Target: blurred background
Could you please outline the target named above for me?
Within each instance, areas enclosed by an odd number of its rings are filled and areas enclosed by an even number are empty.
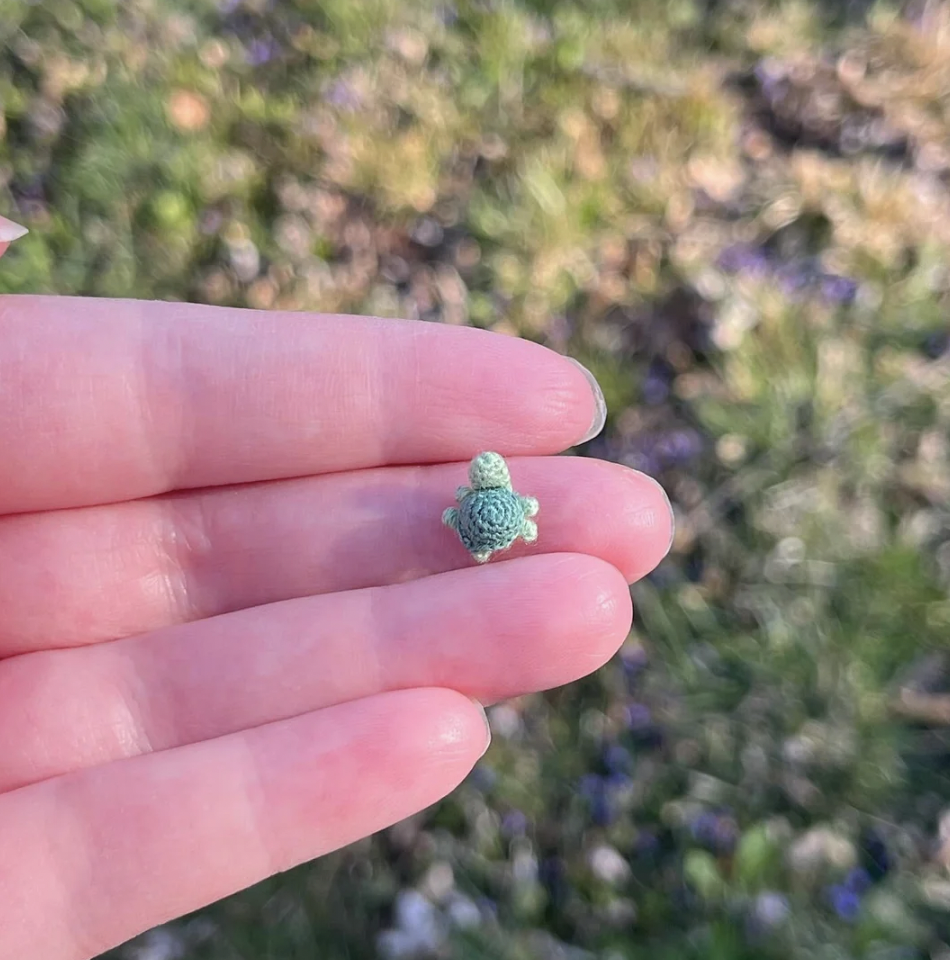
[[[345,958],[510,960],[950,959],[950,450],[950,4],[772,0],[0,0],[0,209],[32,229],[2,263],[0,290],[175,299],[273,309],[365,312],[484,327],[537,340],[584,361],[603,383],[611,414],[605,434],[579,451],[656,474],[672,494],[679,526],[671,557],[635,592],[638,625],[619,655],[591,679],[490,710],[496,741],[471,778],[445,802],[390,830],[125,945],[120,960]]]

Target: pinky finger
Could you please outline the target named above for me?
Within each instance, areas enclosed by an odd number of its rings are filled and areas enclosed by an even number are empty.
[[[12,242],[20,238],[28,233],[28,229],[17,223],[4,217],[0,216],[0,257],[2,257]]]
[[[392,824],[440,799],[458,785],[484,752],[488,737],[483,713],[465,696],[443,689],[417,689],[379,695],[198,744],[115,763],[20,789],[0,797],[0,956],[50,960],[86,960],[150,928]]]

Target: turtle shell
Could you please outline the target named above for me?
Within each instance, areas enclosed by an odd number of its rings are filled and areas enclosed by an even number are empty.
[[[459,534],[463,544],[470,552],[497,551],[509,547],[522,531],[525,514],[520,498],[510,490],[504,489],[475,490],[464,498],[459,507]]]

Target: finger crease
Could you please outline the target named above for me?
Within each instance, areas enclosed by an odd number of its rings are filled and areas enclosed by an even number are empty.
[[[200,596],[198,571],[204,558],[210,556],[214,547],[208,529],[201,497],[186,501],[169,498],[157,501],[160,514],[160,528],[157,547],[159,556],[157,561],[160,580],[171,622],[184,623],[199,619],[206,615],[206,607]]]

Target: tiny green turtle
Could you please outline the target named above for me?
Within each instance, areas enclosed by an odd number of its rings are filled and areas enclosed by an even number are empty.
[[[484,452],[474,458],[469,467],[470,486],[459,487],[456,493],[457,506],[444,511],[442,519],[444,524],[457,532],[462,543],[478,563],[485,563],[496,553],[508,549],[519,538],[528,543],[537,541],[539,528],[533,519],[539,512],[539,503],[534,497],[518,495],[513,489],[508,467],[503,457],[495,452]]]

